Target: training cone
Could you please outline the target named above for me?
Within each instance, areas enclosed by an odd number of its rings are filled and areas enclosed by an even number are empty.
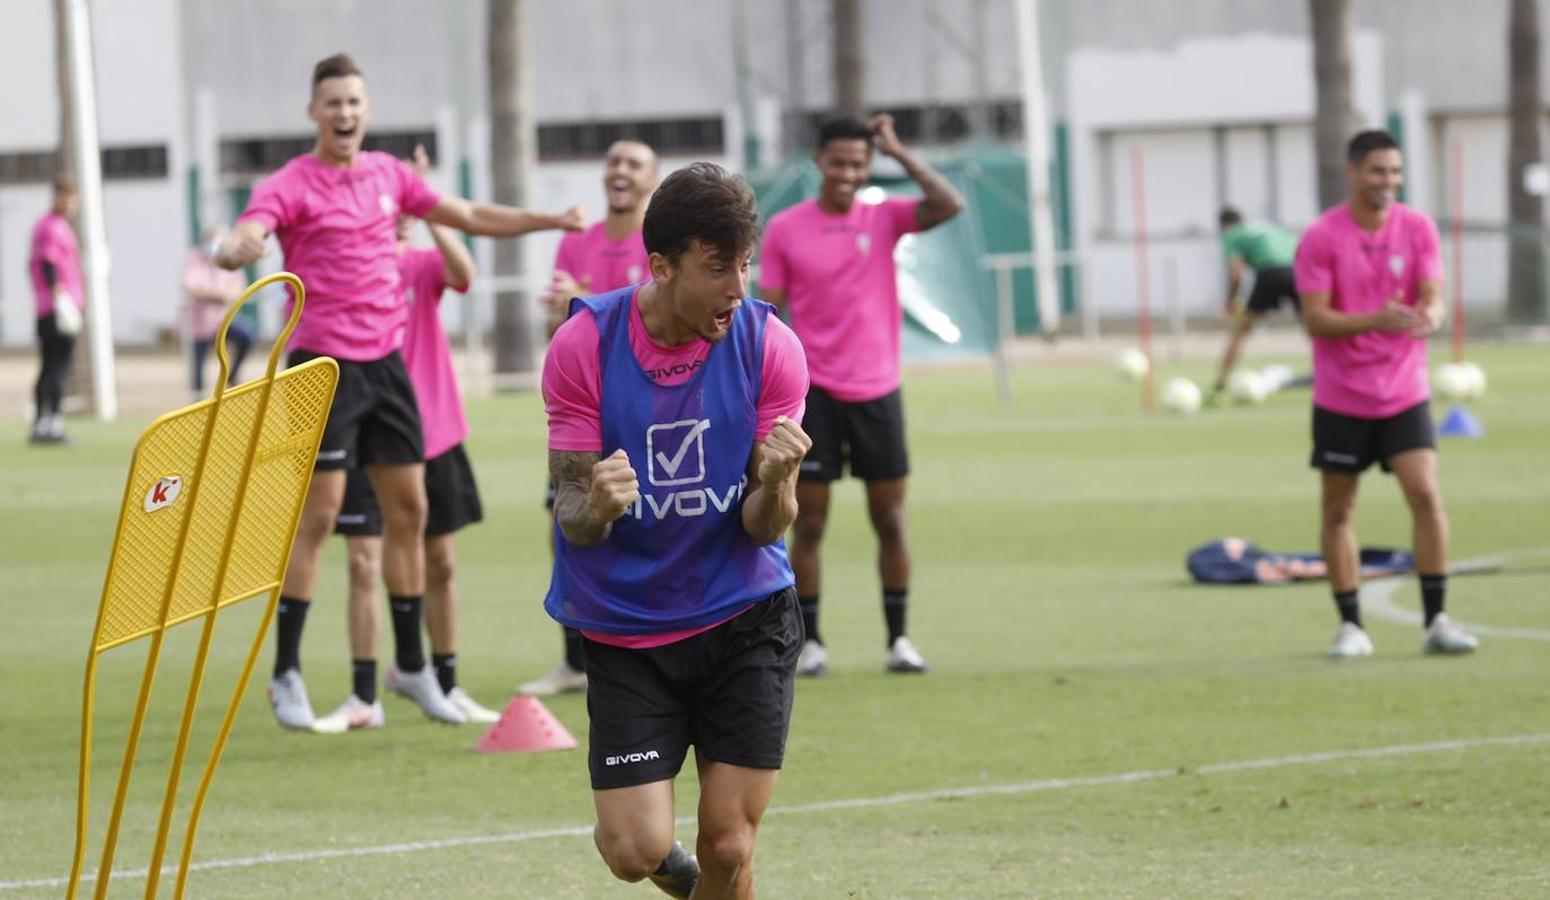
[[[1480,438],[1484,436],[1485,432],[1483,425],[1462,405],[1455,405],[1450,410],[1439,428],[1439,434],[1443,437],[1455,437]]]
[[[479,752],[532,752],[575,749],[578,745],[577,741],[537,698],[524,695],[513,699],[504,710],[500,718],[481,739],[475,749]]]

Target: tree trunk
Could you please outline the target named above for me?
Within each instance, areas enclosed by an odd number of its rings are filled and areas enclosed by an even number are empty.
[[[1358,127],[1351,94],[1352,70],[1352,15],[1349,0],[1310,0],[1316,93],[1315,140],[1317,162],[1319,207],[1323,209],[1342,203],[1347,197],[1345,146]]]
[[[536,128],[533,109],[531,53],[525,52],[524,38],[527,27],[527,3],[523,0],[488,0],[488,66],[490,98],[490,160],[494,201],[520,207],[528,206],[527,177],[536,164]],[[534,371],[536,353],[530,292],[525,284],[496,291],[494,331],[495,370],[497,374],[528,373]],[[525,275],[521,244],[513,239],[495,241],[494,276],[499,281],[514,283]]]
[[[1509,321],[1520,323],[1543,321],[1545,316],[1545,261],[1543,225],[1543,198],[1525,189],[1524,176],[1528,166],[1543,163],[1540,129],[1541,81],[1537,0],[1512,0],[1509,30],[1509,104],[1510,126],[1508,171],[1509,239],[1509,260],[1507,313]]]
[[[833,0],[832,5],[834,53],[835,105],[837,114],[864,118],[866,114],[864,83],[864,60],[862,46],[862,21],[861,0]]]

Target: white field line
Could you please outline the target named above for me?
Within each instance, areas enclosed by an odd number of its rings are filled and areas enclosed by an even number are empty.
[[[1361,586],[1360,595],[1362,606],[1381,618],[1394,622],[1419,626],[1423,620],[1420,612],[1397,605],[1392,598],[1401,586],[1413,582],[1407,577],[1395,577],[1373,581]],[[1550,630],[1532,628],[1497,626],[1480,624],[1471,620],[1466,625],[1476,635],[1538,641],[1550,641]],[[1457,567],[1464,570],[1505,564],[1514,560],[1544,556],[1550,549],[1542,547],[1476,558],[1459,563]]]
[[[1227,762],[1192,767],[1143,770],[1082,777],[1044,779],[1017,783],[962,787],[772,807],[765,816],[799,815],[818,812],[883,807],[940,800],[1013,795],[1161,780],[1182,776],[1223,774],[1352,760],[1372,759],[1490,747],[1525,746],[1550,743],[1550,732],[1394,745]],[[191,872],[234,869],[486,845],[521,843],[544,839],[591,836],[591,824],[530,831],[467,836],[371,846],[282,853],[197,862],[190,867]],[[68,877],[0,881],[0,890],[66,886]],[[145,878],[147,868],[115,871],[113,876],[122,880]],[[695,824],[692,816],[677,820],[681,827]],[[175,875],[175,866],[164,867],[163,876]],[[95,881],[95,874],[83,874],[82,883]]]

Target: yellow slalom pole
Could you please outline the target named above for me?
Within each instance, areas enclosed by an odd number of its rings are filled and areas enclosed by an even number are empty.
[[[155,897],[176,797],[224,586],[233,553],[237,527],[249,485],[254,460],[269,408],[278,356],[302,310],[304,287],[296,276],[282,272],[261,279],[248,287],[226,313],[216,338],[219,373],[208,423],[205,454],[208,450],[208,435],[214,428],[221,411],[229,370],[225,339],[230,324],[245,303],[268,284],[283,283],[292,287],[296,297],[290,322],[272,349],[257,411],[249,434],[244,458],[215,576],[212,583],[210,605],[204,614],[205,622],[191,675],[182,718],[169,773],[147,877],[146,899]]]
[[[76,818],[76,834],[67,897],[72,900],[76,897],[83,868],[88,822],[90,766],[92,731],[91,727],[94,698],[97,651],[101,627],[101,613],[99,610],[99,621],[93,639],[84,679],[81,745],[79,756],[78,791]]]
[[[276,610],[280,589],[277,584],[271,591],[257,632],[249,650],[244,667],[235,688],[195,794],[188,820],[176,877],[174,897],[180,899],[185,896],[186,883],[199,821],[217,767],[234,724],[239,708]]]
[[[285,574],[283,568],[279,580],[270,591],[256,636],[250,648],[242,671],[237,682],[192,803],[177,871],[174,894],[175,899],[184,897],[197,829],[216,769],[223,753],[260,651],[274,616]],[[272,347],[265,378],[272,383],[279,361],[280,354],[299,321],[304,301],[304,289],[299,281],[292,279],[291,283],[295,294],[292,315]],[[302,511],[302,504],[297,504],[289,526],[289,533],[295,533]],[[322,435],[320,430],[316,438],[320,443]]]

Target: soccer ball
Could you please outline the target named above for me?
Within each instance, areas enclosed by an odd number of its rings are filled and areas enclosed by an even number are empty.
[[[1433,383],[1435,388],[1445,399],[1455,402],[1463,402],[1478,398],[1484,393],[1486,386],[1486,378],[1479,366],[1472,363],[1446,363],[1437,369]]]
[[[1177,414],[1188,415],[1197,412],[1202,404],[1202,392],[1196,384],[1187,378],[1176,377],[1169,380],[1164,387],[1161,398],[1163,407]]]
[[[1228,392],[1235,402],[1248,405],[1262,403],[1270,391],[1266,384],[1266,380],[1258,373],[1251,370],[1237,370],[1231,375],[1228,382]]]
[[[1260,370],[1259,374],[1267,393],[1273,393],[1282,389],[1295,377],[1295,373],[1290,367],[1283,364],[1270,364]]]
[[[1457,364],[1464,374],[1466,391],[1469,399],[1477,399],[1485,394],[1487,386],[1487,378],[1481,367],[1470,361]]]
[[[1134,348],[1128,348],[1117,355],[1115,362],[1116,368],[1122,378],[1131,382],[1139,381],[1150,371],[1150,362],[1147,356],[1138,349]]]

